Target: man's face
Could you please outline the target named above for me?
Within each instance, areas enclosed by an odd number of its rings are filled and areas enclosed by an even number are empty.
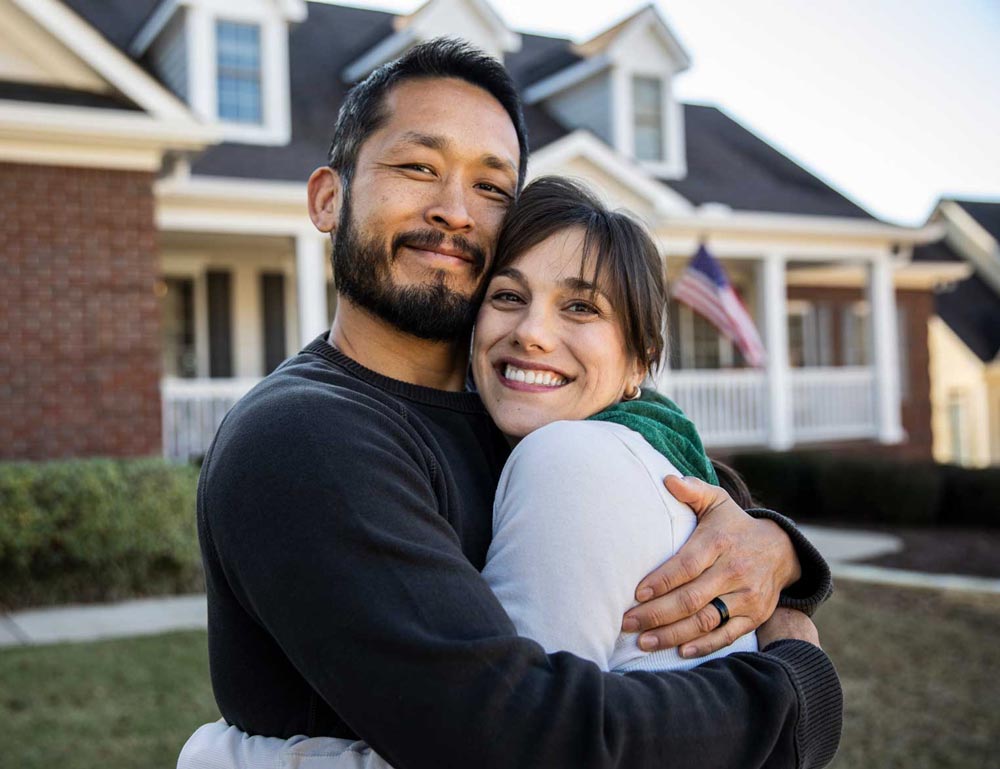
[[[516,131],[504,108],[487,92],[462,80],[438,78],[406,81],[394,88],[384,100],[389,119],[362,144],[351,186],[342,199],[334,247],[334,264],[339,293],[405,332],[426,339],[446,341],[462,336],[475,320],[475,293],[491,260],[501,222],[516,192],[519,149]]]

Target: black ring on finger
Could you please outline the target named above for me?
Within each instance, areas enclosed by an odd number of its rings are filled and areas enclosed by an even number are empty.
[[[721,597],[716,597],[710,602],[719,612],[721,620],[718,627],[724,626],[730,619],[730,614],[727,606]]]

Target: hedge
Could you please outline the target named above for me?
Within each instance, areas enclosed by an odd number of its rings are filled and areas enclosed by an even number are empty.
[[[910,461],[880,457],[846,455],[812,452],[738,454],[731,458],[731,465],[743,475],[755,497],[762,504],[797,518],[850,523],[1000,527],[1000,468],[970,469],[924,461]]]
[[[6,609],[65,602],[114,600],[128,597],[196,591],[203,588],[194,512],[198,469],[169,463],[159,459],[112,460],[95,459],[29,463],[0,463],[0,606]]]

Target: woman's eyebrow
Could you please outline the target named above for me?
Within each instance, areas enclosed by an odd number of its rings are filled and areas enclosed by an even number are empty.
[[[601,296],[606,300],[610,302],[610,300],[605,292],[596,283],[577,277],[568,277],[559,282],[572,291],[586,292]]]
[[[526,285],[527,282],[523,273],[517,269],[511,266],[500,269],[495,273],[494,277],[507,277]]]

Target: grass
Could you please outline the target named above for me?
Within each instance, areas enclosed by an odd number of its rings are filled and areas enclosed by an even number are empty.
[[[993,682],[1000,665],[1000,597],[864,585],[844,581],[818,619],[822,642],[841,672],[847,700],[845,732],[840,752],[833,765],[837,769],[959,769],[1000,769],[1000,756],[994,746],[1000,730],[1000,689]],[[218,717],[209,687],[205,635],[196,631],[149,638],[0,650],[0,767],[24,769],[133,769],[173,767],[181,744],[197,725]]]

